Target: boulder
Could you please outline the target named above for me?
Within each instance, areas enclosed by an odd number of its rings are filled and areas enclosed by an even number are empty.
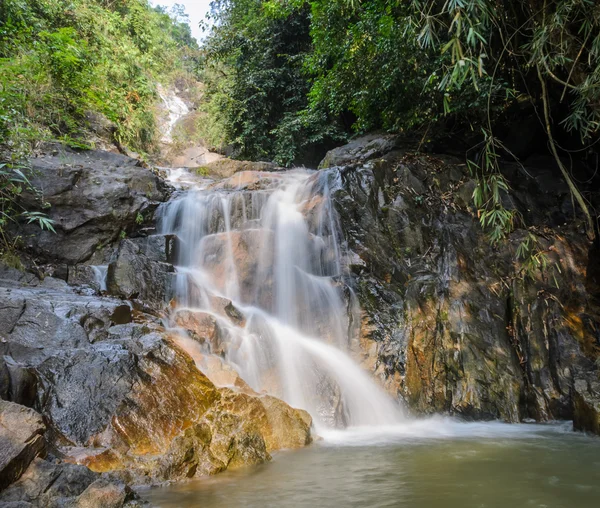
[[[178,238],[174,235],[169,235],[154,234],[146,237],[131,238],[129,241],[137,245],[141,254],[150,260],[163,263],[175,264],[178,257],[178,252],[180,247]]]
[[[576,379],[573,388],[574,393],[573,400],[574,404],[573,415],[573,423],[576,430],[591,432],[600,435],[600,379],[595,379]]]
[[[89,485],[77,498],[74,504],[76,508],[122,508],[126,503],[134,498],[133,493],[130,488],[123,483],[119,482],[112,482],[104,478],[99,478]],[[134,506],[131,502],[129,505]]]
[[[206,344],[209,348],[210,352],[218,355],[224,352],[221,342],[222,338],[222,332],[214,315],[204,312],[184,310],[180,310],[175,313],[173,320],[176,325],[186,330],[192,338],[202,344]]]
[[[135,492],[121,482],[93,472],[84,466],[66,463],[52,462],[36,458],[19,480],[0,493],[0,505],[19,507],[31,506],[43,508],[61,508],[65,507],[90,508],[140,508],[148,505],[139,499]]]
[[[43,197],[43,204],[38,195],[24,194],[24,206],[29,210],[45,212],[53,221],[56,234],[48,230],[40,231],[36,225],[22,224],[20,233],[28,249],[37,256],[43,259],[74,264],[88,260],[98,248],[116,240],[124,232],[133,231],[141,219],[151,218],[157,205],[168,197],[169,190],[162,180],[151,171],[141,166],[138,160],[117,154],[99,151],[76,151],[58,144],[46,145],[44,151],[31,159],[32,175],[31,182],[40,192]]]
[[[93,472],[114,472],[123,482],[143,483],[180,478],[183,473],[180,457],[199,456],[196,475],[214,473],[228,468],[268,461],[270,450],[288,442],[272,440],[271,435],[296,436],[305,431],[304,441],[310,440],[310,426],[300,414],[283,403],[278,412],[289,410],[288,418],[268,418],[259,397],[243,383],[233,384],[251,394],[249,400],[236,402],[237,392],[217,388],[196,366],[193,360],[163,328],[158,319],[138,312],[134,323],[130,307],[121,301],[110,298],[77,294],[67,286],[49,289],[39,286],[0,288],[0,319],[4,336],[0,345],[0,377],[3,397],[27,399],[41,413],[49,429],[50,445],[68,464],[57,465],[34,461],[33,468],[3,493],[2,501],[33,503],[42,506],[53,506],[57,499],[76,499],[86,505],[105,498],[118,507],[124,492],[110,477],[110,484],[99,483],[90,487],[98,478]],[[24,445],[10,452],[2,466],[18,473],[6,475],[7,484],[18,477],[38,452],[39,438],[22,438]],[[205,424],[210,430],[210,443],[203,443],[194,428]],[[74,475],[71,488],[63,487],[57,479]],[[232,307],[229,301],[223,299],[222,310]],[[205,316],[189,316],[200,323]]]
[[[172,278],[174,271],[173,265],[156,259],[167,259],[166,251],[149,248],[148,252],[154,259],[145,254],[143,242],[126,239],[121,241],[114,260],[108,265],[107,282],[107,289],[109,294],[128,299],[139,299],[152,306],[159,309],[166,305],[171,293]],[[165,239],[161,236],[160,240],[166,243]],[[148,243],[151,247],[157,247],[152,243]],[[163,252],[164,256],[159,255]]]
[[[282,168],[273,163],[265,162],[260,162],[242,161],[225,158],[224,158],[207,163],[200,167],[196,168],[196,172],[203,175],[218,179],[225,179],[241,172],[267,172],[276,171]]]
[[[82,493],[95,479],[99,476],[85,467],[71,464],[56,464],[38,458],[33,461],[28,469],[19,480],[0,493],[0,502],[4,503],[13,502],[26,502],[36,506],[51,508],[64,506]]]
[[[36,457],[45,455],[46,449],[46,442],[43,435],[46,429],[40,414],[33,410],[12,402],[0,400],[0,491],[18,479]]]
[[[221,180],[211,186],[211,189],[218,190],[235,190],[239,191],[244,190],[248,190],[255,191],[269,188],[281,178],[281,175],[277,173],[270,173],[262,171],[243,171],[235,174],[227,179]]]
[[[392,151],[397,144],[398,140],[397,136],[380,134],[372,134],[360,137],[343,146],[335,148],[329,151],[319,165],[319,169],[324,169],[356,163],[361,163]]]

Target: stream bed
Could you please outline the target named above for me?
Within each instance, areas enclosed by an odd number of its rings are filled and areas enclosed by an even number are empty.
[[[355,507],[460,508],[597,508],[600,504],[600,439],[571,431],[570,422],[549,425],[486,423],[462,423],[442,418],[414,421],[394,427],[354,429],[321,433],[324,437],[305,449],[277,453],[269,464],[146,491],[142,493],[153,505],[165,508],[183,507],[222,508],[286,507],[303,508]]]

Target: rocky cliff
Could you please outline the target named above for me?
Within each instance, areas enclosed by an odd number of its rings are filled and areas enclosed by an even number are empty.
[[[575,428],[596,432],[600,431],[600,403],[598,359],[600,351],[600,313],[597,275],[598,251],[587,239],[576,217],[568,190],[549,159],[532,160],[528,168],[507,165],[503,168],[514,186],[505,198],[508,207],[517,209],[529,228],[517,228],[502,245],[491,247],[470,204],[475,184],[463,162],[453,158],[418,155],[395,149],[393,138],[370,136],[330,152],[320,166],[338,166],[329,170],[342,225],[352,255],[349,270],[362,307],[360,358],[385,384],[388,390],[419,414],[440,412],[478,419],[499,418],[508,421],[573,419]],[[517,257],[517,247],[529,235],[533,235],[539,244],[541,267],[529,270]]]

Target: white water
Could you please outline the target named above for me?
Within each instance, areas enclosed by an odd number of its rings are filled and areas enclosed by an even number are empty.
[[[161,141],[165,143],[172,143],[173,139],[173,130],[176,123],[190,111],[185,102],[172,91],[165,90],[160,85],[158,88],[158,93],[162,101],[166,116],[165,123],[162,125],[161,130],[163,134]]]
[[[285,173],[240,173],[228,180],[204,189],[198,187],[184,193],[163,210],[160,226],[162,233],[176,234],[180,240],[176,293],[179,310],[201,311],[218,319],[221,360],[257,392],[264,391],[280,397],[293,406],[305,409],[311,413],[319,430],[347,427],[389,427],[404,421],[399,407],[348,354],[349,343],[357,338],[356,300],[344,282],[345,257],[338,226],[338,219],[331,202],[327,172],[290,171]],[[244,317],[235,324],[222,309],[229,300]],[[204,354],[215,353],[215,344],[205,343]]]
[[[107,291],[107,281],[108,265],[93,265],[91,267],[94,273],[95,281],[98,286],[100,291]]]

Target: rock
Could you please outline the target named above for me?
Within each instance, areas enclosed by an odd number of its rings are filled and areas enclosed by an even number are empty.
[[[217,190],[223,189],[228,190],[235,190],[239,191],[244,190],[254,190],[268,189],[282,177],[277,173],[270,173],[259,171],[243,171],[235,174],[227,179],[221,180],[211,186],[212,189]]]
[[[139,242],[127,239],[121,241],[116,255],[116,259],[109,264],[107,276],[107,285],[108,293],[117,296],[128,299],[139,299],[159,309],[166,305],[171,293],[172,275],[175,271],[172,264],[148,258]],[[150,254],[157,257],[161,257],[156,250],[151,250]]]
[[[307,445],[311,442],[310,432],[311,418],[306,412],[290,408],[287,404],[273,397],[239,393],[222,388],[220,404],[206,414],[202,422],[186,430],[184,434],[174,440],[161,462],[164,478],[186,478],[216,473],[226,469],[232,469],[264,462],[270,460],[270,452],[286,448],[295,448]]]
[[[393,135],[387,135],[372,134],[360,137],[347,144],[329,151],[319,165],[319,169],[325,169],[338,166],[342,166],[358,162],[364,162],[368,160],[385,154],[391,151],[397,144],[397,137]]]
[[[202,344],[206,344],[210,347],[210,352],[218,355],[223,353],[221,341],[221,336],[222,332],[215,317],[210,313],[184,310],[180,310],[175,313],[174,320],[175,324],[185,330],[196,340]]]
[[[56,464],[37,458],[32,462],[30,466],[20,479],[0,494],[0,502],[26,502],[31,503],[35,506],[52,507],[64,506],[69,499],[80,495],[95,479],[97,475],[85,467],[69,464]]]
[[[106,276],[107,266],[98,266],[79,264],[68,267],[67,281],[69,285],[76,286],[88,286],[94,289],[94,291],[99,292],[106,289]]]
[[[34,274],[8,266],[0,261],[0,284],[4,287],[10,287],[14,286],[18,287],[25,285],[35,286],[39,284],[39,279]]]
[[[233,231],[229,234],[221,233],[205,236],[202,242],[201,249],[201,264],[209,273],[214,283],[224,293],[226,285],[234,282],[238,284],[242,301],[253,301],[255,288],[260,287],[258,299],[263,307],[268,308],[272,305],[272,287],[273,249],[265,248],[272,243],[272,232],[262,229],[250,229],[241,231]],[[230,247],[236,271],[234,275],[228,261],[228,251]],[[252,254],[259,251],[265,253],[263,257]],[[260,286],[255,281],[261,281]]]
[[[57,464],[36,458],[27,470],[19,480],[0,493],[0,505],[17,507],[32,506],[43,508],[60,508],[67,507],[90,508],[119,508],[124,507],[133,508],[145,505],[133,491],[121,482],[103,477],[83,466],[79,465],[64,463]]]
[[[224,158],[210,162],[196,169],[196,172],[213,178],[224,179],[228,178],[240,172],[264,172],[275,171],[282,169],[275,164],[266,162],[258,162],[242,161]]]
[[[269,449],[310,440],[310,425],[300,413],[284,404],[271,410],[242,382],[233,385],[247,391],[246,399],[226,388],[218,389],[196,366],[193,360],[151,316],[138,314],[134,323],[129,306],[116,299],[79,295],[61,285],[57,290],[38,287],[0,288],[0,318],[6,331],[0,346],[0,379],[9,380],[9,387],[2,393],[13,398],[16,373],[25,372],[32,376],[33,403],[48,423],[50,444],[63,458],[62,466],[70,466],[62,472],[44,461],[32,463],[33,469],[3,493],[2,501],[29,502],[42,506],[51,506],[59,497],[69,499],[79,496],[99,477],[95,473],[113,472],[125,482],[144,483],[174,479],[190,472],[181,463],[181,457],[198,456],[197,474],[210,474],[225,469],[269,460]],[[81,498],[81,502],[106,497],[120,501],[122,488],[98,484]],[[45,494],[50,485],[60,487],[57,479],[75,475],[72,488],[63,495],[53,487]],[[207,425],[211,436],[209,445],[202,444],[195,430],[188,430],[197,425]],[[224,312],[236,312],[230,302],[217,300]]]
[[[32,184],[42,192],[45,203],[38,202],[37,196],[25,195],[23,205],[29,210],[45,212],[54,222],[55,234],[50,231],[40,231],[37,226],[23,224],[20,232],[28,248],[37,256],[50,261],[60,261],[70,264],[80,263],[89,259],[96,249],[116,240],[122,232],[132,231],[141,218],[150,217],[159,202],[167,198],[169,191],[162,181],[149,170],[140,166],[138,161],[121,155],[99,151],[76,151],[58,144],[47,146],[45,152],[29,160],[32,167]],[[44,203],[50,204],[47,210]]]
[[[194,359],[198,368],[218,387],[228,387],[240,392],[253,395],[257,395],[245,381],[240,377],[236,370],[229,365],[221,358],[212,354],[194,354],[190,353]]]
[[[165,235],[155,234],[146,237],[134,238],[130,239],[130,241],[136,244],[139,248],[140,253],[150,260],[163,263],[175,264],[178,256],[179,242],[178,238],[174,235]]]
[[[34,405],[38,388],[39,380],[33,370],[25,367],[16,362],[12,357],[7,355],[0,358],[0,398],[6,400],[30,407]]]
[[[120,508],[133,497],[132,492],[124,483],[114,483],[104,478],[100,478],[91,484],[79,495],[74,504],[75,508]]]
[[[260,420],[266,445],[269,452],[285,449],[299,448],[310,444],[312,440],[310,430],[312,423],[312,419],[308,412],[291,407],[278,398],[267,395],[263,395],[255,399],[255,404],[261,403],[264,414]],[[249,412],[254,411],[251,404],[247,399],[243,399],[242,409]],[[240,397],[248,397],[248,394],[241,394]],[[260,407],[255,411],[261,411]]]
[[[528,232],[516,230],[506,242],[492,249],[468,203],[473,187],[461,161],[391,152],[373,160],[326,172],[349,250],[348,269],[362,309],[360,347],[354,347],[357,358],[378,377],[389,392],[403,400],[416,413],[445,412],[473,419],[501,418],[507,421],[573,419],[575,406],[585,421],[598,391],[594,384],[575,390],[573,384],[573,370],[595,379],[598,369],[596,362],[600,352],[596,331],[600,325],[600,309],[587,288],[586,272],[591,252],[586,241],[574,226],[536,237],[545,255],[548,269],[525,277],[521,263],[515,263],[514,254]],[[528,187],[535,184],[518,174],[512,189],[512,201],[531,223],[547,228],[553,218],[533,211],[560,208],[564,188],[549,186],[539,196]]]
[[[46,449],[46,442],[43,435],[46,429],[41,416],[35,411],[12,402],[0,400],[0,491],[18,479],[36,457],[45,455]]]
[[[91,132],[97,136],[101,140],[110,143],[114,142],[114,135],[117,130],[117,125],[100,113],[92,111],[86,111],[85,115],[85,119]]]
[[[251,429],[251,424],[236,416],[229,413],[221,414],[211,416],[211,424],[203,422],[186,430],[183,435],[176,438],[162,459],[160,466],[162,478],[190,478],[194,476],[203,476],[215,474],[226,469],[235,469],[243,466],[254,465],[266,462],[271,458],[267,452],[263,437]],[[214,437],[211,425],[217,428],[218,432]]]
[[[575,430],[586,431],[600,435],[600,380],[596,379],[576,379],[574,385],[574,395],[573,400],[574,404],[573,415],[573,422]]]

